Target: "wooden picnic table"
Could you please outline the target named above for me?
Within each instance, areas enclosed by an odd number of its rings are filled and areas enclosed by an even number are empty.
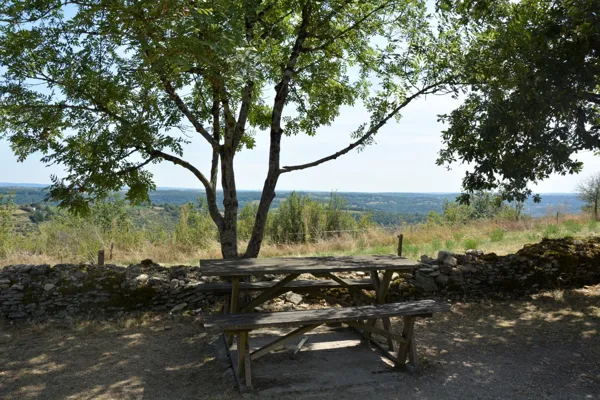
[[[237,363],[230,357],[241,389],[251,387],[250,360],[266,354],[282,344],[324,323],[333,322],[342,322],[356,330],[365,338],[377,346],[386,356],[399,365],[403,365],[407,355],[414,366],[417,362],[413,329],[415,316],[425,316],[438,311],[437,305],[424,302],[385,304],[393,273],[409,273],[423,265],[419,262],[391,255],[367,256],[317,257],[214,260],[200,260],[201,275],[220,277],[230,281],[211,285],[211,288],[222,292],[230,288],[229,305],[223,309],[228,315],[206,317],[208,326],[219,326],[223,328],[228,349],[232,349],[235,334],[237,337]],[[286,291],[300,291],[313,290],[316,295],[323,294],[314,289],[345,288],[354,294],[354,308],[297,311],[268,314],[243,314],[254,311],[256,307]],[[248,342],[248,332],[263,326],[298,326],[298,328],[268,345],[250,354]],[[403,316],[404,324],[402,335],[392,333],[390,316]],[[249,277],[267,274],[283,276],[280,280],[268,282],[244,282]],[[362,289],[375,290],[375,305],[363,306],[361,299]],[[240,305],[240,289],[261,292],[245,304]],[[347,279],[335,273],[363,272],[369,275],[371,279]],[[387,339],[388,349],[372,338],[374,333]],[[312,274],[317,280],[297,280],[302,274]],[[378,319],[382,321],[383,329],[375,326]],[[245,375],[245,386],[239,380]],[[324,296],[329,300],[338,300]]]
[[[390,255],[372,256],[311,257],[293,258],[235,259],[224,260],[220,259],[200,260],[200,269],[203,276],[215,276],[231,279],[231,292],[228,312],[232,314],[253,311],[255,307],[274,298],[284,291],[293,290],[300,286],[290,283],[303,274],[310,274],[316,277],[329,279],[337,283],[339,287],[348,289],[355,292],[359,289],[355,282],[334,275],[340,272],[364,272],[370,274],[372,288],[376,293],[375,299],[378,304],[384,304],[391,283],[393,272],[408,273],[422,265],[418,262],[403,257]],[[246,304],[240,306],[240,278],[266,274],[286,275],[284,278],[260,289],[261,293]],[[302,281],[302,289],[312,288],[322,288],[322,281]],[[391,325],[388,318],[381,318],[385,329],[389,330]],[[390,350],[394,350],[392,340],[388,340]],[[369,321],[369,325],[375,325],[376,319]],[[378,277],[380,271],[384,272],[382,278]]]

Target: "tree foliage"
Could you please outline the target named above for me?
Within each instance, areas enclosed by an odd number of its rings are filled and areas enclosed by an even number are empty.
[[[442,0],[440,6],[451,13],[445,15],[463,24],[463,35],[469,40],[469,50],[463,55],[461,81],[466,85],[465,100],[461,106],[441,119],[450,125],[443,135],[445,147],[440,153],[438,164],[450,164],[460,160],[473,166],[463,179],[463,187],[468,193],[477,190],[499,190],[505,199],[523,201],[532,191],[526,186],[530,182],[537,182],[554,173],[565,175],[579,172],[583,164],[573,156],[579,151],[600,149],[600,17],[597,0],[522,0],[517,2],[509,0]]]
[[[67,176],[54,178],[50,197],[73,210],[86,210],[91,203],[127,186],[127,197],[132,203],[148,201],[148,190],[155,187],[148,165],[165,161],[185,168],[204,185],[209,213],[218,229],[224,257],[237,257],[237,221],[238,205],[233,159],[238,151],[253,148],[259,131],[267,131],[270,149],[267,175],[246,255],[254,258],[258,253],[279,175],[316,166],[371,143],[378,130],[418,96],[441,91],[452,79],[452,54],[460,53],[459,36],[443,24],[433,26],[424,0],[282,0],[210,0],[201,2],[174,0],[37,0],[7,0],[0,7],[0,137],[7,137],[20,160],[38,151],[43,153],[42,162],[63,165]],[[282,166],[280,162],[280,142],[285,135],[317,134],[320,127],[333,123],[342,106],[363,105],[371,116],[349,133],[351,143],[332,154],[300,165]],[[183,151],[192,134],[201,138],[211,149],[203,156]],[[224,196],[222,215],[216,200],[219,177]],[[198,166],[198,158],[211,166],[209,174]]]

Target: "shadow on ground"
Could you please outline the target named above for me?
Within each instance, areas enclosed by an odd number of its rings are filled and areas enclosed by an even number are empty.
[[[417,323],[416,331],[423,368],[421,374],[389,373],[383,367],[387,379],[347,379],[347,369],[353,359],[353,350],[336,349],[336,359],[323,360],[330,374],[338,374],[345,383],[334,390],[323,387],[285,394],[273,394],[273,398],[331,399],[600,399],[600,286],[577,290],[546,292],[526,301],[467,303],[453,305],[451,313]],[[191,321],[176,321],[153,315],[142,315],[115,322],[85,321],[9,325],[0,322],[0,399],[239,399],[231,379],[223,376],[228,364],[218,354],[219,342],[214,335],[203,333],[200,326]],[[273,371],[273,379],[276,384],[278,372],[288,377],[295,368],[302,368],[302,358],[293,361],[282,352],[261,358],[260,363],[279,363],[278,369]]]

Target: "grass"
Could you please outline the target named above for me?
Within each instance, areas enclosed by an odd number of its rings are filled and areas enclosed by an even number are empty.
[[[557,222],[555,218],[530,219],[521,221],[477,221],[464,225],[433,225],[423,224],[391,229],[376,227],[367,228],[356,233],[344,234],[336,238],[309,243],[287,244],[264,243],[260,257],[396,254],[399,232],[404,234],[403,255],[416,260],[423,254],[435,256],[439,250],[463,251],[470,248],[476,248],[488,253],[506,254],[515,252],[525,244],[539,241],[544,237],[561,237],[575,235],[587,236],[600,234],[600,224],[584,215],[566,215]],[[221,258],[219,243],[214,240],[195,246],[178,244],[172,241],[133,241],[129,243],[115,242],[113,259],[109,261],[110,242],[101,241],[97,242],[106,249],[106,262],[124,265],[138,263],[144,259],[151,259],[162,264],[171,265],[182,264],[197,265],[199,259]],[[27,247],[9,251],[0,261],[0,266],[27,263],[35,264],[44,263],[79,262],[94,261],[98,248],[88,244],[76,234],[66,232],[57,239],[54,248],[47,247],[37,251],[32,251]],[[243,241],[240,245],[240,252],[245,249],[246,245]]]

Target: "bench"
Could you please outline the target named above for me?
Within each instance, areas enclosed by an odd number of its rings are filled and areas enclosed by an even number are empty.
[[[335,308],[268,313],[251,313],[210,315],[204,317],[204,325],[208,328],[217,328],[227,333],[234,333],[237,338],[237,363],[232,361],[239,386],[241,391],[252,390],[251,362],[278,348],[296,337],[327,323],[343,323],[356,330],[366,338],[370,338],[372,334],[378,334],[394,342],[395,356],[389,352],[383,352],[398,366],[405,366],[407,357],[413,367],[418,367],[418,361],[414,336],[414,322],[417,317],[430,317],[433,313],[449,311],[449,306],[432,300],[423,300],[410,302],[381,304],[355,307]],[[289,328],[297,329],[252,352],[249,347],[249,332],[260,328]],[[374,324],[377,319],[387,320],[391,317],[403,317],[404,323],[402,335],[394,333],[384,325],[384,329],[379,328]],[[385,350],[379,345],[380,349]]]

